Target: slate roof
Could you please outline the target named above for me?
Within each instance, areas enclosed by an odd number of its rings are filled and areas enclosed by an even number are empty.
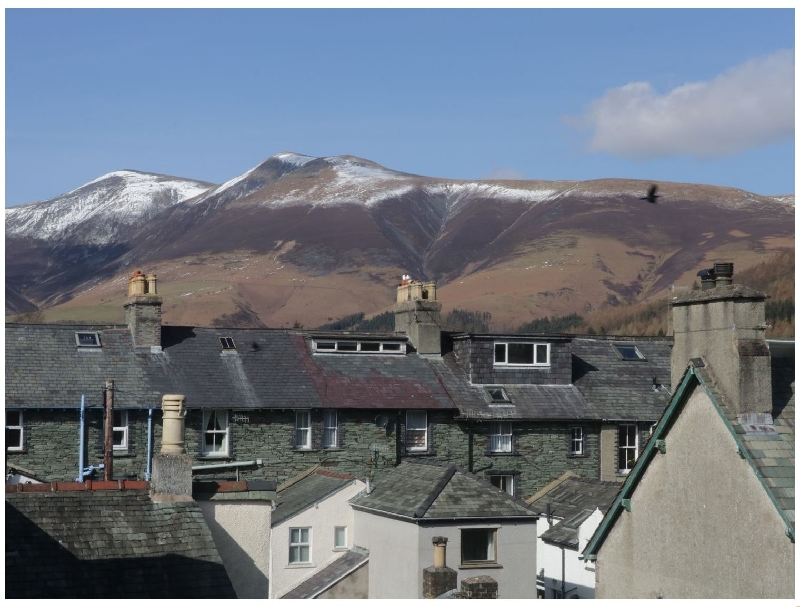
[[[234,591],[199,507],[194,502],[152,503],[146,490],[53,490],[53,484],[11,486],[6,487],[6,598],[235,598]]]
[[[598,508],[605,513],[613,502],[620,487],[618,482],[602,481],[583,478],[570,474],[561,477],[557,481],[525,501],[533,511],[546,517],[549,504],[551,515],[563,520],[574,517],[587,508],[591,511]]]
[[[665,339],[629,338],[577,337],[572,340],[573,370],[573,384],[589,403],[598,417],[607,420],[630,420],[655,421],[659,419],[669,401],[670,396],[667,390],[670,384],[671,340]],[[644,360],[623,360],[614,347],[616,343],[635,346],[645,358]],[[653,392],[653,377],[663,386],[658,392]]]
[[[365,564],[369,557],[369,552],[363,548],[356,547],[342,554],[342,556],[326,567],[321,570],[281,597],[285,599],[310,599],[315,598],[334,584]]]
[[[420,520],[488,518],[518,518],[536,520],[536,515],[521,500],[514,498],[486,481],[464,471],[452,464],[422,461],[404,461],[397,467],[386,471],[375,479],[371,493],[362,492],[349,501],[353,508],[378,514]]]
[[[544,542],[561,546],[569,549],[576,550],[579,548],[579,528],[594,511],[589,509],[584,509],[573,516],[556,524],[542,534],[540,537]]]
[[[306,476],[277,493],[276,506],[272,514],[271,526],[274,527],[353,483],[356,477],[340,474],[318,467],[310,475]]]

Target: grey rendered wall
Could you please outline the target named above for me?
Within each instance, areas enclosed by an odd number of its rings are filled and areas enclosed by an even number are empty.
[[[315,598],[319,599],[364,599],[368,598],[369,570],[369,563],[366,563],[343,579],[332,586],[327,590]]]
[[[665,598],[790,598],[794,596],[794,545],[785,534],[784,523],[748,463],[736,453],[734,440],[702,390],[696,388],[666,438],[666,454],[656,454],[631,499],[631,512],[623,511],[597,555],[597,598],[654,598],[659,594]]]

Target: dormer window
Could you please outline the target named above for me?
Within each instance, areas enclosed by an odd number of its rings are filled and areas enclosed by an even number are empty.
[[[505,390],[501,387],[487,387],[486,391],[492,403],[509,403],[510,400]]]
[[[545,366],[549,365],[549,356],[550,344],[546,343],[536,343],[530,342],[526,343],[514,342],[495,342],[494,347],[494,362],[495,366]]]
[[[96,332],[75,332],[76,343],[79,348],[100,348],[101,344],[99,334]]]
[[[614,348],[615,348],[619,356],[624,360],[645,360],[645,358],[638,349],[635,345],[614,344]]]
[[[218,337],[223,350],[236,350],[235,343],[231,337]]]
[[[367,341],[347,340],[332,340],[314,339],[312,342],[312,348],[315,353],[336,353],[391,354],[405,354],[405,344],[397,342]]]

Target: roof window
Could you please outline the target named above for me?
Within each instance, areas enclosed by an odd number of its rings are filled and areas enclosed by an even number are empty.
[[[100,340],[99,333],[95,332],[75,332],[76,343],[79,348],[100,348],[101,344]]]
[[[505,390],[501,387],[487,387],[486,391],[489,396],[492,403],[509,403],[510,400]]]
[[[314,339],[312,342],[312,348],[315,353],[346,353],[401,354],[405,353],[405,344],[397,342],[367,341],[345,340],[321,340]]]
[[[234,341],[231,337],[218,337],[223,350],[235,350],[236,348]]]
[[[636,346],[632,345],[614,344],[614,347],[619,355],[623,360],[645,360],[645,357],[641,354]]]

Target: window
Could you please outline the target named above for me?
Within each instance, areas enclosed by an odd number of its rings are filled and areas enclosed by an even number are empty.
[[[338,427],[337,410],[324,410],[324,417],[323,440],[323,448],[334,448],[338,446]]]
[[[462,565],[477,565],[489,563],[496,563],[496,529],[461,529],[461,538]]]
[[[204,432],[202,454],[210,456],[228,456],[228,411],[210,410],[203,412],[203,424]]]
[[[427,411],[406,411],[406,430],[405,435],[407,451],[423,451],[427,450]]]
[[[570,441],[570,455],[584,455],[584,442],[585,436],[583,427],[572,427],[570,431],[571,432]]]
[[[512,449],[512,426],[511,422],[493,422],[490,424],[489,445],[489,450],[493,453],[511,453]]]
[[[101,347],[100,338],[98,332],[76,332],[75,337],[77,346],[83,348],[97,348]]]
[[[336,526],[334,530],[334,549],[347,549],[347,528],[344,526]]]
[[[395,342],[363,341],[347,340],[349,341],[319,340],[314,339],[312,343],[312,350],[319,353],[333,353],[337,352],[346,353],[370,353],[401,354],[405,352],[405,343]]]
[[[489,478],[491,484],[512,496],[514,496],[514,476],[510,474],[504,475],[491,475]]]
[[[495,353],[494,362],[496,366],[513,365],[542,366],[549,365],[549,353],[550,345],[546,343],[526,343],[504,342],[495,342]]]
[[[644,356],[640,353],[637,347],[633,345],[614,344],[614,347],[618,353],[621,358],[625,360],[645,360]]]
[[[296,448],[301,449],[311,449],[311,418],[310,411],[298,411],[296,414]]]
[[[6,410],[6,451],[22,451],[23,447],[23,412],[20,410]]]
[[[223,350],[235,350],[236,348],[234,341],[231,337],[218,337]]]
[[[510,401],[505,390],[501,387],[487,387],[486,390],[489,396],[492,403],[509,403]]]
[[[128,450],[128,412],[123,410],[113,410],[113,450]]]
[[[620,473],[628,473],[634,465],[637,457],[637,428],[636,424],[621,424],[618,429],[618,464]]]
[[[290,528],[289,551],[289,564],[304,563],[311,563],[311,529],[307,527],[302,528]]]

